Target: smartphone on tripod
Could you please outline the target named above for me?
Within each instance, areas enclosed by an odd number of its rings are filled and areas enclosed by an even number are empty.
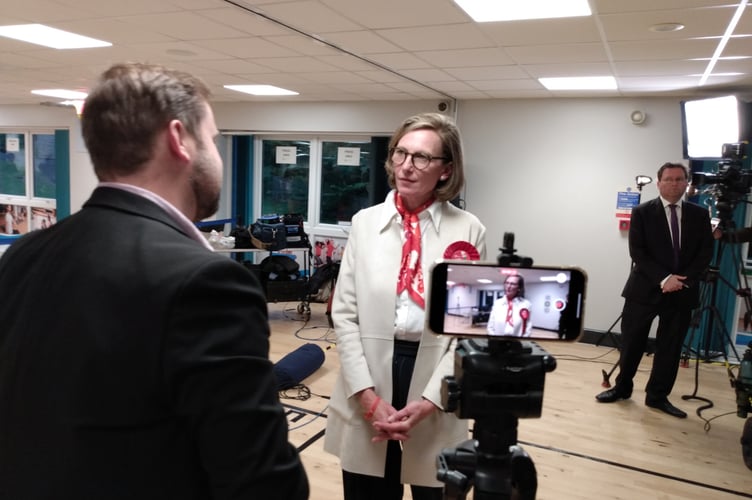
[[[498,263],[460,260],[445,260],[436,262],[431,270],[431,285],[426,309],[429,328],[435,333],[463,337],[483,337],[504,339],[574,341],[581,336],[584,325],[585,293],[587,276],[583,269],[575,267],[539,266],[524,267],[499,265]]]

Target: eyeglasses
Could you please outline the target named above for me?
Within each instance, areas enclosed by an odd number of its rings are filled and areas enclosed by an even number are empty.
[[[392,148],[390,151],[390,158],[394,165],[402,165],[407,160],[408,156],[412,156],[412,162],[415,168],[419,170],[425,169],[434,160],[449,160],[445,157],[436,157],[422,152],[410,153],[401,148]]]

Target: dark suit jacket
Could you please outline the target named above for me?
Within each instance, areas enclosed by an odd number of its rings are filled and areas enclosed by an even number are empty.
[[[681,213],[681,245],[679,269],[673,272],[673,248],[670,231],[665,211],[660,198],[656,198],[640,205],[632,211],[629,235],[629,247],[633,265],[622,294],[626,299],[644,303],[658,304],[666,294],[662,293],[660,282],[670,274],[675,274],[687,276],[685,283],[689,287],[672,294],[672,299],[689,308],[696,306],[699,298],[699,283],[704,272],[709,266],[713,251],[713,240],[708,212],[697,204],[683,202]]]
[[[269,352],[267,310],[261,287],[249,271],[226,256],[212,253],[185,235],[161,208],[141,197],[121,190],[99,187],[81,210],[49,229],[30,233],[11,246],[0,262],[0,499],[143,500],[153,499],[308,498],[308,483],[297,453],[287,440],[287,422],[278,398]]]

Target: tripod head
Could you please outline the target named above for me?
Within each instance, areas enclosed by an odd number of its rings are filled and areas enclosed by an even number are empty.
[[[516,443],[518,418],[537,418],[541,415],[545,374],[556,369],[556,360],[535,343],[512,340],[463,339],[459,342],[455,352],[455,374],[444,379],[442,385],[442,401],[446,411],[453,412],[461,419],[474,419],[473,438],[454,449],[444,449],[438,459],[438,479],[446,484],[445,499],[463,499],[471,486],[475,488],[475,499],[534,499],[537,488],[536,472],[531,459]]]

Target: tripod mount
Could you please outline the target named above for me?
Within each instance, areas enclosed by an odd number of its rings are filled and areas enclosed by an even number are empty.
[[[557,361],[535,342],[492,338],[459,340],[455,350],[454,375],[445,377],[442,383],[442,402],[446,411],[455,413],[459,419],[474,419],[472,439],[463,442],[455,448],[444,449],[437,459],[437,479],[445,484],[444,498],[450,500],[464,500],[470,488],[474,489],[474,500],[518,499],[523,500],[534,500],[537,489],[537,478],[534,465],[528,454],[517,443],[518,418],[538,418],[541,414],[546,373],[555,370]],[[531,267],[534,259],[516,254],[513,233],[504,233],[504,245],[498,258],[499,265],[506,267]]]
[[[537,480],[534,464],[527,454],[517,443],[518,418],[537,418],[541,415],[545,374],[555,369],[557,360],[535,343],[530,341],[464,339],[459,342],[455,352],[455,374],[444,379],[442,385],[442,400],[446,411],[453,412],[461,419],[474,419],[473,438],[462,443],[455,449],[444,449],[438,458],[438,479],[446,484],[444,499],[459,500],[466,498],[467,491],[474,487],[474,500],[499,499],[535,499]]]

